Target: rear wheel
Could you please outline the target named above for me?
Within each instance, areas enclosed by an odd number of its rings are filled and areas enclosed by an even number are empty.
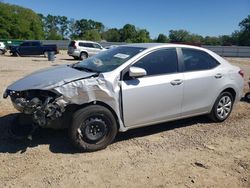
[[[232,110],[234,101],[232,94],[229,92],[224,92],[220,94],[215,103],[212,110],[209,115],[209,116],[213,121],[217,122],[221,122],[227,119],[229,116]]]
[[[18,52],[14,52],[13,54],[12,52],[12,56],[16,56],[15,57],[19,56]]]
[[[88,58],[88,54],[85,52],[81,52],[80,57],[81,60],[87,59]]]
[[[114,139],[117,133],[117,124],[115,119],[112,113],[106,108],[102,106],[97,105],[93,105],[79,110],[74,114],[71,126],[69,129],[69,134],[72,141],[75,146],[82,151],[94,151],[106,148]]]
[[[0,55],[3,55],[4,53],[4,51],[0,49]]]

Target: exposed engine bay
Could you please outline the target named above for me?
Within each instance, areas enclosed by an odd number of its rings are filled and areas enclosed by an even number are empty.
[[[50,121],[54,120],[62,116],[62,114],[65,110],[65,106],[57,100],[61,97],[54,93],[49,91],[39,90],[29,90],[27,91],[5,91],[7,92],[5,98],[9,95],[14,106],[17,110],[25,114],[33,115],[32,116],[34,124],[35,123],[42,127],[43,127],[50,123]]]

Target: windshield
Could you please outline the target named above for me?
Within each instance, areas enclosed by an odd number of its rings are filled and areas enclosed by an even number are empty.
[[[109,50],[107,50],[87,59],[78,63],[75,64],[71,67],[81,70],[89,71],[94,72],[107,72],[111,71],[115,69],[137,54],[144,50],[146,48],[132,47],[125,46],[121,46],[119,47],[113,48]]]

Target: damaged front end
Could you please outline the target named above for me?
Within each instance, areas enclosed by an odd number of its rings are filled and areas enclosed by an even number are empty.
[[[14,107],[19,111],[22,113],[32,116],[33,122],[42,127],[44,127],[49,124],[50,124],[50,122],[62,116],[63,112],[65,111],[65,107],[64,104],[60,103],[60,95],[50,91],[42,90],[34,90],[18,91],[6,90],[3,97],[6,98],[10,96],[12,102]]]
[[[125,130],[121,116],[120,103],[121,98],[120,94],[119,75],[114,76],[107,74],[106,76],[101,73],[82,71],[75,69],[70,66],[58,66],[46,70],[42,70],[27,76],[19,80],[8,86],[3,96],[6,99],[9,95],[15,108],[22,113],[31,116],[35,124],[41,127],[45,127],[57,129],[66,128],[70,125],[73,113],[80,108],[88,105],[99,104],[105,105],[114,113],[120,126],[120,131],[125,131]]]

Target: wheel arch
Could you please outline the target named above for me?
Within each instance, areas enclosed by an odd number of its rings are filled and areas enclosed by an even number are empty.
[[[89,55],[87,51],[83,50],[80,52],[80,55],[79,58],[83,52],[84,53],[88,56],[87,57],[88,59]]]
[[[237,96],[236,90],[232,87],[230,86],[228,86],[223,88],[216,94],[218,95],[214,96],[214,98],[209,108],[209,111],[210,113],[212,109],[214,104],[215,104],[215,103],[217,99],[219,95],[220,97],[220,94],[224,92],[228,92],[232,94],[233,98],[233,100],[234,102]]]
[[[229,87],[225,89],[220,93],[220,94],[224,92],[228,92],[232,94],[233,98],[234,101],[236,97],[236,93],[235,89],[231,88],[233,87]]]
[[[66,107],[70,109],[71,110],[67,110],[66,113],[68,113],[72,114],[78,110],[81,109],[85,108],[92,105],[98,105],[102,106],[106,108],[111,112],[114,117],[116,121],[118,130],[119,130],[120,126],[119,119],[117,114],[113,108],[109,105],[108,104],[101,101],[91,101],[93,102],[85,103],[80,105],[76,104],[72,104]]]

